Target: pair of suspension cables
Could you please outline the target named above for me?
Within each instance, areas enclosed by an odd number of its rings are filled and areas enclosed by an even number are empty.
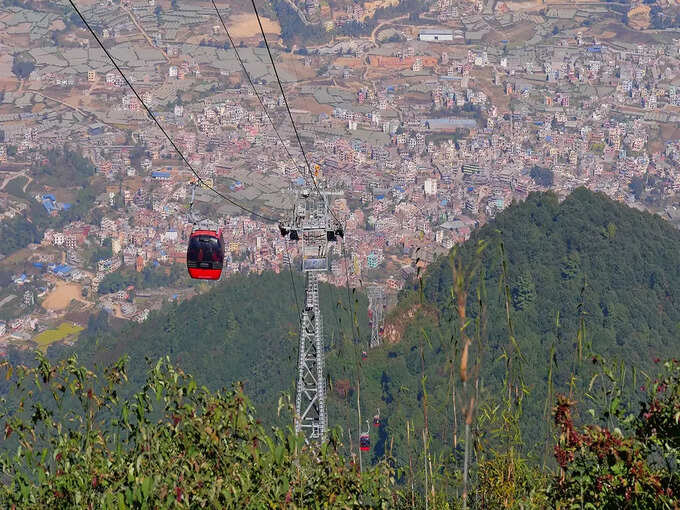
[[[259,213],[224,194],[205,181],[193,167],[186,157],[161,124],[127,77],[80,11],[73,0],[68,1],[85,26],[101,48],[145,110],[148,115],[163,134],[178,155],[194,175],[199,183],[222,199],[253,216],[277,224],[277,220]],[[252,5],[284,104],[310,179],[316,191],[323,200],[326,208],[338,224],[344,226],[328,204],[317,183],[290,108],[262,23],[255,1],[251,0]],[[307,177],[289,150],[267,109],[260,94],[257,89],[234,42],[223,18],[214,0],[210,1],[225,31],[226,35],[245,76],[283,148],[293,165],[306,181]],[[349,318],[353,336],[355,318],[352,295],[349,286],[349,277],[347,255],[344,240],[342,246],[342,255],[344,259]],[[298,315],[300,311],[287,243],[286,245],[289,268]],[[355,365],[358,371],[358,357],[356,347],[356,342],[353,338]]]

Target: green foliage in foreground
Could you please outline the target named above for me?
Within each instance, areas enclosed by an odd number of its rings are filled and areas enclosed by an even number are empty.
[[[338,455],[339,438],[336,434],[316,452],[305,447],[302,436],[276,429],[269,436],[254,417],[254,409],[238,384],[229,392],[211,392],[166,361],[159,361],[149,373],[145,386],[129,400],[121,400],[118,395],[127,378],[123,360],[108,368],[103,378],[99,378],[70,358],[52,366],[43,357],[36,368],[14,367],[6,363],[2,366],[6,378],[14,377],[15,387],[26,399],[15,414],[1,408],[4,425],[4,442],[13,441],[18,445],[13,454],[3,454],[0,463],[5,478],[0,486],[0,500],[6,508],[36,509],[57,508],[239,508],[392,508],[400,506],[400,494],[395,487],[394,472],[387,462],[382,462],[360,474]],[[73,411],[61,412],[68,400],[78,402]]]
[[[125,359],[111,365],[99,376],[79,364],[74,356],[53,365],[38,353],[36,368],[0,363],[0,376],[10,382],[21,406],[11,408],[3,398],[0,414],[3,426],[0,454],[0,500],[5,508],[38,509],[74,508],[137,509],[202,508],[340,508],[460,508],[462,498],[447,496],[446,489],[433,483],[431,491],[408,491],[408,472],[395,470],[388,455],[360,474],[353,456],[350,462],[340,454],[340,428],[334,429],[328,442],[312,450],[293,431],[274,428],[267,435],[239,383],[230,391],[212,392],[166,360],[160,360],[149,370],[144,387],[129,399],[120,399],[121,389],[127,382]],[[646,402],[638,417],[619,411],[625,429],[576,425],[572,415],[574,402],[559,395],[553,413],[558,436],[553,450],[559,466],[557,473],[532,467],[513,448],[482,459],[468,499],[469,508],[604,509],[677,509],[680,484],[678,474],[680,414],[680,362],[669,361],[648,391]],[[422,470],[436,476],[446,467],[432,462]],[[278,409],[288,411],[282,399]]]
[[[680,504],[680,470],[678,464],[680,457],[680,362],[673,360],[665,363],[661,372],[656,379],[648,381],[646,398],[638,415],[626,414],[625,410],[616,410],[623,429],[590,425],[583,427],[576,426],[572,417],[574,402],[563,396],[559,396],[553,414],[559,436],[553,451],[560,470],[549,488],[558,509],[585,508],[613,510],[625,508],[644,509],[677,509]]]

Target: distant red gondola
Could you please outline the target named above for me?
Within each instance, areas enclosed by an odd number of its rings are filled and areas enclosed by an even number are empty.
[[[224,258],[224,249],[222,239],[222,231],[206,230],[195,230],[190,237],[187,253],[187,266],[189,274],[193,279],[216,280],[220,278],[223,266]]]
[[[370,449],[370,438],[368,433],[362,433],[360,437],[360,450],[363,451],[369,451]]]

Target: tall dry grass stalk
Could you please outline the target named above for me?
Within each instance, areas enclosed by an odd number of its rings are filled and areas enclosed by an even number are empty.
[[[455,311],[458,321],[458,335],[462,348],[458,372],[462,386],[461,397],[463,404],[461,410],[464,426],[464,452],[463,475],[463,510],[467,509],[468,504],[472,438],[471,437],[471,430],[474,419],[476,406],[481,358],[477,355],[473,371],[474,383],[471,390],[469,383],[470,373],[469,367],[470,361],[470,352],[473,342],[467,330],[471,322],[467,315],[469,288],[470,283],[481,265],[481,256],[486,244],[481,242],[477,249],[475,260],[467,269],[463,266],[463,262],[454,248],[450,256],[453,283],[452,288],[452,296],[454,301]],[[454,450],[457,446],[457,429],[454,435]],[[478,333],[477,338],[481,341],[481,328],[477,328]],[[455,405],[455,380],[453,390],[454,407]],[[481,346],[478,345],[477,353],[481,352]],[[452,359],[455,359],[456,352],[452,352]],[[454,425],[457,426],[457,418]]]

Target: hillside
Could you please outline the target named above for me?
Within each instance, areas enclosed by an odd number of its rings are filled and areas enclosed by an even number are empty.
[[[521,427],[524,434],[545,441],[549,434],[549,417],[543,414],[546,403],[554,393],[569,392],[573,373],[574,392],[588,384],[594,369],[589,357],[595,352],[609,359],[624,360],[637,369],[648,369],[654,357],[674,357],[674,338],[680,325],[678,254],[680,250],[680,233],[660,218],[636,211],[585,190],[577,190],[560,204],[553,194],[532,194],[525,203],[512,205],[490,224],[480,229],[457,251],[467,268],[478,258],[484,270],[486,319],[480,391],[485,406],[493,407],[507,371],[502,356],[509,343],[504,298],[499,286],[502,278],[500,241],[505,249],[510,299],[510,316],[522,358],[514,352],[513,377],[524,382],[526,395]],[[148,356],[152,360],[167,354],[201,383],[215,389],[240,379],[266,422],[277,423],[276,408],[281,391],[293,394],[297,339],[297,318],[288,274],[233,277],[206,294],[151,316],[148,321],[117,334],[84,335],[75,350],[87,364],[109,362],[124,354],[130,355],[132,380],[142,382]],[[356,380],[361,379],[362,422],[380,410],[381,424],[373,438],[372,458],[378,459],[392,440],[395,455],[406,461],[406,419],[411,420],[416,428],[424,426],[423,404],[426,391],[429,425],[435,451],[450,443],[455,430],[453,423],[451,361],[460,362],[461,348],[451,296],[452,272],[448,257],[431,264],[423,279],[423,290],[405,291],[387,326],[399,322],[404,334],[399,341],[372,351],[363,363],[358,356],[362,347],[348,341],[352,336],[346,305],[337,306],[337,299],[346,298],[345,290],[323,288],[322,301],[328,347],[327,357],[330,422],[346,429],[351,425],[356,439]],[[361,341],[367,342],[365,297],[356,297]],[[478,317],[475,294],[478,278],[468,282],[468,307],[471,318]],[[555,350],[551,393],[547,382],[553,344]],[[480,256],[475,255],[480,240],[488,244]],[[301,301],[302,280],[298,277],[295,284]],[[579,361],[579,319],[583,321]],[[470,365],[478,359],[474,348],[470,352]]]
[[[637,508],[673,508],[680,490],[674,470],[679,456],[677,414],[680,396],[680,366],[676,360],[657,365],[657,358],[674,358],[673,344],[680,319],[676,296],[680,234],[658,217],[629,208],[581,188],[560,203],[552,193],[532,194],[524,203],[514,204],[446,258],[436,261],[417,284],[403,292],[396,310],[390,314],[391,342],[370,352],[367,360],[360,362],[344,303],[334,306],[346,293],[323,286],[321,295],[328,341],[329,421],[345,430],[343,443],[334,440],[319,460],[302,451],[306,486],[294,481],[299,451],[293,438],[278,430],[269,439],[254,417],[246,396],[259,403],[258,413],[265,425],[290,423],[288,405],[277,418],[280,392],[293,390],[296,342],[296,308],[287,274],[233,277],[198,297],[152,315],[144,324],[131,326],[117,334],[105,333],[96,320],[74,349],[87,364],[108,364],[125,353],[130,357],[129,384],[123,388],[120,367],[109,368],[105,386],[71,360],[52,366],[42,360],[35,369],[8,371],[0,379],[32,406],[0,408],[0,417],[8,416],[1,456],[13,472],[33,473],[16,479],[15,501],[30,499],[28,486],[53,508],[61,498],[101,500],[106,508],[122,504],[122,489],[128,502],[158,498],[181,502],[185,493],[204,501],[239,501],[241,505],[266,500],[278,508],[300,497],[300,508],[325,499],[324,490],[348,505],[371,507],[370,499],[395,502],[393,507],[414,508],[408,485],[418,492],[416,507],[457,505],[461,498],[466,399],[471,395],[478,401],[472,426],[471,495],[475,508],[552,507]],[[371,427],[373,472],[355,477],[356,457],[345,457],[356,440],[356,391],[360,380],[363,419],[380,409],[380,427]],[[49,464],[59,468],[53,476],[30,451],[30,433],[60,452]],[[223,397],[199,386],[220,387],[241,379],[245,387]],[[365,339],[365,299],[355,293],[353,307],[359,313],[359,337]],[[464,315],[471,347],[464,351],[459,318]],[[213,472],[220,478],[216,491],[205,487]],[[172,363],[195,375],[198,386],[175,369]],[[390,465],[404,468],[395,487]],[[435,468],[424,469],[423,443]],[[503,390],[508,379],[512,390],[509,400]],[[138,476],[127,474],[134,459]],[[465,282],[453,279],[465,269]],[[50,398],[67,403],[54,408]],[[16,449],[19,439],[29,450]],[[169,354],[171,363],[156,361]],[[59,422],[78,424],[60,429]],[[222,458],[220,443],[230,455]]]
[[[627,363],[625,401],[636,408],[639,396],[630,390],[653,365],[653,359],[677,356],[677,336],[680,329],[680,255],[680,233],[661,218],[632,209],[581,188],[560,203],[554,194],[532,194],[525,202],[512,205],[489,224],[478,230],[457,252],[464,268],[471,268],[477,260],[484,275],[485,330],[481,331],[482,357],[472,345],[469,355],[469,366],[481,359],[480,390],[483,410],[491,411],[501,401],[506,373],[506,351],[512,356],[511,375],[516,385],[525,389],[520,427],[528,448],[538,453],[551,432],[550,416],[543,413],[556,393],[569,393],[573,374],[574,394],[582,395],[600,366],[592,364],[594,354]],[[412,419],[416,427],[423,427],[423,375],[426,383],[429,426],[435,447],[451,443],[454,429],[452,397],[454,379],[460,399],[460,379],[451,377],[451,359],[457,372],[462,349],[452,293],[453,276],[450,256],[431,264],[423,278],[421,293],[417,283],[412,290],[404,292],[399,307],[386,322],[406,329],[399,342],[372,352],[363,370],[362,400],[369,413],[380,407],[383,422],[379,439],[406,443],[405,419]],[[473,338],[480,313],[477,303],[478,276],[467,283],[468,332]],[[510,305],[510,319],[521,355],[511,346],[506,315],[501,242],[504,250]],[[594,397],[583,406],[597,409],[605,405]],[[408,310],[419,310],[413,319],[404,325],[404,316]],[[477,255],[480,241],[487,244],[481,255]],[[550,360],[552,347],[555,351],[552,364]],[[552,389],[547,380],[551,371]]]
[[[130,359],[130,377],[133,382],[142,383],[146,376],[147,358],[154,361],[168,354],[171,361],[196,376],[197,382],[213,389],[228,387],[235,381],[241,381],[248,395],[260,409],[260,413],[267,421],[274,420],[279,396],[284,390],[294,394],[295,367],[297,358],[298,326],[296,303],[292,290],[290,273],[286,272],[278,275],[271,273],[247,276],[234,276],[205,293],[191,300],[166,306],[163,311],[154,313],[142,324],[132,324],[120,332],[86,331],[74,349],[80,360],[89,366],[107,364],[126,354]],[[346,291],[321,284],[320,291],[326,337],[330,346],[337,347],[341,333],[351,337]],[[357,296],[354,305],[361,330],[365,331],[367,302],[364,297]],[[295,282],[298,303],[303,304],[304,280],[296,275]]]

